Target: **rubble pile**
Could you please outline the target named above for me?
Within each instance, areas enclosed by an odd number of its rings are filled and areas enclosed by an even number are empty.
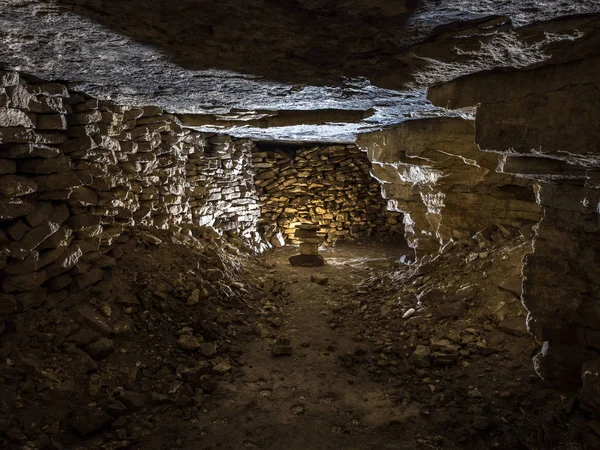
[[[258,333],[261,327],[270,327],[267,319],[274,320],[273,312],[264,313],[262,306],[286,295],[280,282],[271,279],[269,287],[257,270],[259,262],[221,238],[211,228],[196,228],[187,233],[137,228],[124,230],[125,239],[114,250],[122,255],[113,267],[105,269],[103,281],[82,289],[66,289],[65,298],[56,304],[45,303],[44,307],[9,316],[0,343],[0,447],[33,449],[92,448],[111,449],[126,448],[151,435],[155,427],[197,416],[222,379],[231,379],[247,363],[238,344]]]

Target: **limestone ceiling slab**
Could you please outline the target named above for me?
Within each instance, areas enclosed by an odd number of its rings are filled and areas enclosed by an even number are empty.
[[[446,114],[426,101],[422,90],[431,84],[475,71],[500,66],[518,67],[536,64],[567,53],[565,48],[589,34],[589,17],[555,20],[541,27],[537,22],[575,13],[600,12],[600,1],[568,2],[557,0],[536,1],[398,0],[225,0],[217,2],[205,0],[146,0],[142,5],[136,0],[3,0],[0,15],[0,63],[45,78],[70,82],[71,86],[95,96],[127,104],[156,104],[173,113],[223,115],[228,123],[255,111],[277,116],[277,111],[286,111],[276,127],[257,126],[253,123],[205,124],[199,128],[213,131],[232,128],[231,133],[265,139],[352,141],[357,133],[417,117]],[[328,115],[320,123],[304,122],[305,113],[293,118],[295,110],[343,111],[338,115]],[[348,120],[348,110],[364,116],[362,121]]]

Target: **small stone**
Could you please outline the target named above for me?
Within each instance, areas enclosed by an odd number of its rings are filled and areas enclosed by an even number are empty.
[[[217,349],[215,345],[215,344],[208,342],[204,342],[199,345],[199,350],[202,355],[208,358],[211,358],[217,355]]]
[[[222,271],[218,269],[208,269],[205,276],[208,281],[216,281],[220,280],[224,278],[224,275]]]
[[[403,319],[407,319],[414,315],[416,312],[417,311],[413,308],[411,308],[407,310],[402,316]]]
[[[422,368],[429,367],[431,364],[430,356],[431,354],[431,350],[429,347],[422,345],[418,345],[413,353],[410,358],[410,361],[416,366]]]
[[[452,302],[466,302],[472,300],[477,295],[478,289],[476,285],[467,285],[469,286],[464,286],[460,288],[450,300]]]
[[[103,428],[111,419],[101,408],[84,406],[76,409],[72,415],[70,423],[71,427],[77,431],[81,436],[85,436]]]
[[[479,390],[478,388],[473,388],[469,390],[468,389],[467,395],[468,397],[473,398],[483,398],[483,396]]]
[[[502,290],[509,292],[516,296],[519,299],[522,295],[522,280],[519,278],[510,278],[503,281],[498,287]]]
[[[149,400],[149,396],[146,394],[133,391],[122,391],[120,394],[120,399],[127,408],[129,410],[134,412],[139,410],[143,408],[147,404]]]
[[[163,403],[168,403],[170,400],[169,396],[167,395],[155,392],[151,392],[150,396],[150,400],[151,404],[156,405],[165,404]]]
[[[521,337],[523,336],[527,336],[528,332],[526,324],[526,320],[525,315],[521,317],[510,318],[503,321],[498,324],[498,329],[508,334]]]
[[[213,372],[221,375],[227,373],[231,371],[232,367],[230,364],[226,363],[223,362],[213,367]]]
[[[182,395],[177,399],[176,404],[177,406],[182,408],[185,407],[189,406],[192,402],[192,400],[189,396],[185,395]]]
[[[321,285],[325,285],[329,283],[329,277],[323,276],[325,275],[314,274],[312,275],[311,276],[311,281],[314,283]]]
[[[325,263],[324,259],[322,255],[305,255],[300,254],[289,257],[289,261],[291,265],[295,266],[306,267],[314,267],[323,266]]]
[[[84,347],[84,350],[94,359],[98,361],[104,359],[114,352],[115,348],[113,341],[105,337],[102,337],[97,340]]]
[[[279,338],[273,345],[271,349],[271,354],[274,356],[285,356],[292,355],[293,351],[290,340],[285,338]]]
[[[194,289],[188,298],[186,304],[190,306],[198,304],[200,301],[200,290],[198,289]]]
[[[195,336],[188,334],[186,334],[179,337],[178,342],[179,346],[185,350],[192,351],[198,349],[202,344],[201,340]]]

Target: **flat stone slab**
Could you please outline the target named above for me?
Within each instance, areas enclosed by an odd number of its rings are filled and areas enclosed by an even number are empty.
[[[319,255],[309,255],[297,254],[289,257],[289,261],[291,265],[295,266],[306,267],[312,267],[323,266],[325,262],[323,256]]]
[[[320,227],[319,225],[309,224],[301,224],[296,226],[296,229],[310,231],[319,231]]]
[[[498,328],[501,331],[508,334],[520,337],[529,335],[528,330],[526,324],[526,316],[510,318],[499,323]]]

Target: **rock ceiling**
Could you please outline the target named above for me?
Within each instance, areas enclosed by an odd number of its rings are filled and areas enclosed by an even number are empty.
[[[183,114],[184,123],[202,130],[226,130],[231,134],[262,139],[353,142],[357,134],[417,117],[469,114],[464,111],[451,113],[426,101],[425,87],[478,71],[501,68],[520,68],[584,57],[598,51],[597,39],[599,24],[600,1],[446,0],[225,0],[217,2],[205,0],[164,1],[108,0],[0,0],[0,63],[42,78],[69,82],[72,87],[98,97],[136,105],[157,104],[174,113]]]

